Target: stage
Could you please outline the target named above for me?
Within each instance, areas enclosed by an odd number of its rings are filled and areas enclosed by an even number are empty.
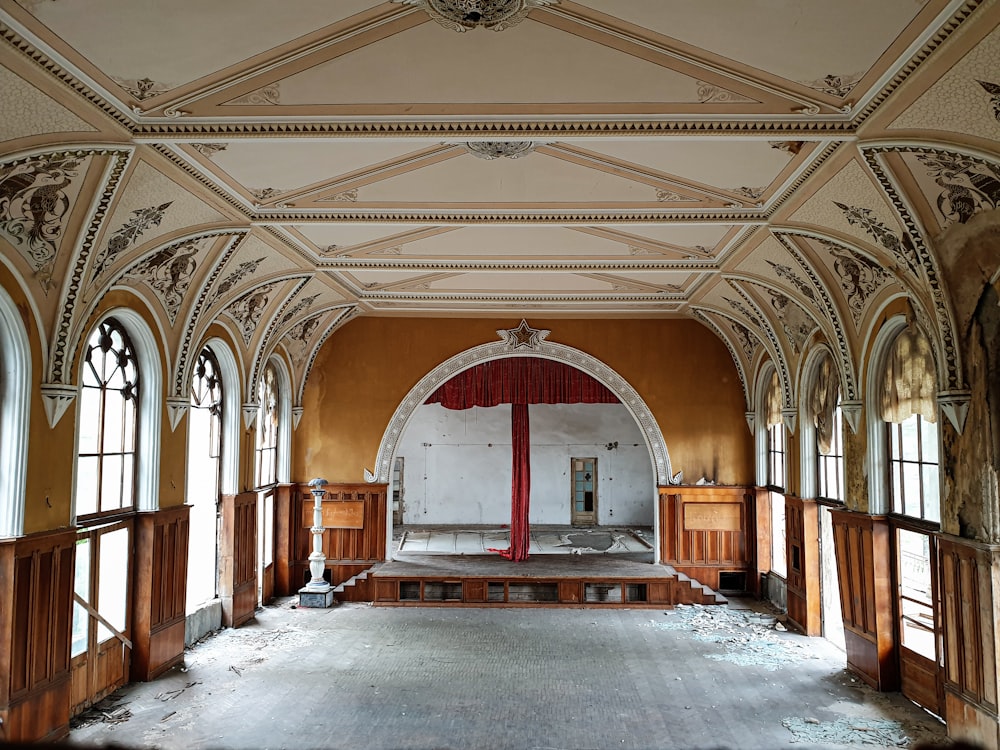
[[[614,528],[532,527],[528,561],[512,562],[486,549],[507,547],[507,531],[499,528],[442,527],[428,528],[410,526],[401,530],[395,541],[393,559],[375,566],[367,574],[366,588],[376,606],[462,606],[667,607],[680,603],[716,604],[726,602],[723,596],[667,566],[654,563],[651,529]]]

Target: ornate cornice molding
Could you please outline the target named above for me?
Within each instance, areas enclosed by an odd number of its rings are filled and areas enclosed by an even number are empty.
[[[426,259],[378,256],[366,258],[347,257],[322,261],[316,264],[318,271],[359,270],[403,270],[448,272],[453,271],[555,271],[578,272],[627,271],[682,271],[710,273],[719,271],[719,267],[715,262],[675,260],[650,260],[650,256],[634,256],[627,260],[612,260],[604,262],[582,261],[483,261]]]
[[[594,136],[708,135],[759,135],[781,140],[789,134],[835,138],[852,134],[854,129],[850,123],[812,118],[703,119],[688,114],[645,119],[571,120],[496,120],[490,121],[461,119],[441,120],[377,120],[329,121],[319,118],[314,121],[254,121],[170,120],[154,121],[150,119],[134,124],[133,135],[144,140],[153,138],[165,140],[204,137],[235,139],[245,137],[306,136],[383,137],[431,137],[447,139],[451,142],[486,137],[497,139],[546,139]]]
[[[164,144],[154,143],[152,148],[173,164],[210,191],[216,196],[224,200],[227,204],[236,209],[249,220],[253,217],[253,207],[248,204],[225,189],[217,182],[192,165],[189,161],[183,158],[172,148]]]
[[[678,221],[711,224],[728,223],[764,225],[767,219],[760,210],[704,209],[699,211],[683,210],[673,211],[637,209],[628,211],[596,211],[590,210],[570,211],[547,210],[525,211],[466,211],[452,210],[430,211],[419,207],[410,211],[369,209],[365,210],[334,209],[315,211],[288,210],[282,209],[258,211],[252,223],[259,226],[340,222],[351,223],[384,223],[448,225],[511,224],[561,225],[622,224]]]
[[[456,374],[482,362],[513,357],[530,356],[560,361],[588,374],[609,388],[636,419],[652,455],[657,484],[662,486],[669,484],[672,477],[669,455],[659,426],[645,402],[628,382],[614,370],[599,360],[581,351],[565,345],[542,341],[534,348],[512,349],[507,341],[503,340],[474,347],[443,362],[422,378],[407,394],[398,406],[383,435],[376,458],[375,471],[365,470],[366,481],[384,483],[389,481],[392,459],[407,424],[415,411],[436,388]]]

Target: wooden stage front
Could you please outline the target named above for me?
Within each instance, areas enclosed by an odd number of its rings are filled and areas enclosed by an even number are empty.
[[[543,606],[552,607],[663,607],[681,603],[715,604],[726,602],[724,597],[668,566],[648,562],[649,554],[624,554],[607,555],[581,554],[536,555],[523,562],[512,562],[498,555],[397,555],[396,559],[375,565],[368,576],[375,606],[494,606],[517,607]]]

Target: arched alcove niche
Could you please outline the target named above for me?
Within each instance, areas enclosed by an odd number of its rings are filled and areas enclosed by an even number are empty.
[[[658,486],[670,485],[672,476],[669,454],[659,426],[645,402],[628,382],[610,367],[590,355],[571,347],[541,340],[531,346],[514,344],[506,340],[474,347],[451,358],[439,365],[421,379],[409,392],[398,406],[383,435],[377,456],[375,472],[365,470],[366,481],[377,483],[389,483],[393,459],[404,431],[418,407],[422,405],[430,394],[453,376],[483,362],[511,357],[535,357],[559,361],[582,371],[595,378],[616,395],[638,424],[649,452],[655,478]]]

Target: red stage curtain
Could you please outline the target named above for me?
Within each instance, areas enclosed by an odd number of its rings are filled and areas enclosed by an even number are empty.
[[[426,399],[426,403],[439,403],[446,408],[460,410],[475,406],[490,407],[502,404],[619,403],[618,398],[602,384],[589,375],[561,362],[533,357],[514,357],[485,362],[459,373],[442,385]]]
[[[527,560],[530,541],[529,531],[530,461],[529,404],[588,403],[619,403],[619,399],[602,384],[583,372],[557,361],[527,357],[516,357],[489,361],[475,366],[456,375],[437,389],[424,403],[439,403],[446,408],[460,410],[475,406],[490,407],[505,403],[512,403],[512,489],[510,545],[508,550],[490,549],[513,561]]]

